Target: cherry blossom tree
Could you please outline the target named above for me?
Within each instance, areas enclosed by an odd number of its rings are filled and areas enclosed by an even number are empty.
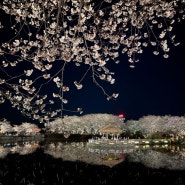
[[[137,132],[141,132],[140,131],[142,132],[142,127],[141,129],[140,125],[137,120],[128,120],[128,122],[127,120],[125,124],[126,128],[125,126],[125,132],[128,132],[134,134]]]
[[[110,114],[87,114],[83,116],[64,116],[64,118],[63,119],[59,118],[55,120],[50,123],[46,123],[45,126],[47,131],[55,133],[70,134],[85,134],[83,133],[92,134],[98,134],[98,130],[106,125],[113,125],[118,127],[122,129],[126,126],[125,125],[122,121],[119,120],[118,116],[117,116]]]
[[[17,133],[19,135],[36,135],[40,130],[36,124],[34,124],[25,122],[20,125],[14,125],[13,127],[13,131]]]
[[[142,134],[146,137],[153,133],[157,132],[161,132],[169,135],[170,134],[181,136],[185,136],[185,118],[184,116],[178,117],[180,116],[170,116],[172,115],[160,116],[149,115],[143,117],[138,120],[129,120],[125,123],[126,129],[132,133],[134,133],[137,131],[141,131]]]
[[[4,120],[5,121],[0,121],[0,133],[5,134],[12,131],[13,130],[11,125],[8,121]]]
[[[185,127],[185,117],[181,116],[183,117],[175,116],[165,116],[163,117],[164,121],[164,125],[162,126],[164,131],[167,132],[168,132],[175,135],[185,135],[184,133]]]
[[[30,0],[26,1],[16,0],[4,0],[0,5],[0,33],[1,37],[0,46],[0,102],[3,103],[7,100],[24,115],[43,122],[47,122],[58,117],[63,118],[63,111],[69,111],[82,113],[82,108],[70,109],[66,109],[65,105],[71,100],[66,94],[73,89],[72,85],[76,86],[77,90],[81,90],[85,78],[90,75],[95,85],[100,88],[107,98],[107,100],[115,99],[120,95],[116,92],[110,92],[103,87],[104,81],[111,84],[115,84],[114,73],[108,66],[113,63],[118,64],[120,55],[124,54],[128,56],[128,60],[131,68],[135,68],[135,63],[139,61],[138,55],[143,53],[145,47],[153,47],[153,52],[155,56],[162,52],[163,57],[168,59],[171,43],[177,46],[173,30],[176,22],[180,22],[184,17],[184,0],[178,0],[169,1],[165,0],[128,0],[124,1],[120,0],[104,0],[100,1],[86,0]],[[69,83],[69,72],[71,68],[75,71],[76,76]],[[49,93],[48,86],[52,89]]]
[[[148,135],[155,132],[160,131],[164,130],[163,129],[163,126],[161,124],[160,119],[161,121],[161,116],[147,115],[149,116],[145,116],[139,119],[139,123],[141,130],[142,133],[147,136]]]

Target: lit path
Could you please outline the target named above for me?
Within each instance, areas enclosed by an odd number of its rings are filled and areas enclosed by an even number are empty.
[[[103,145],[101,144],[106,145],[125,145],[123,146],[130,145],[149,145],[156,144],[154,145],[159,144],[170,144],[170,139],[123,139],[119,140],[107,139],[89,139],[88,142],[89,145]]]

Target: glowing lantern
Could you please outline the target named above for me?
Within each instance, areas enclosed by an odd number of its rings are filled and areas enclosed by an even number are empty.
[[[118,117],[120,118],[124,118],[124,115],[123,114],[119,114]]]
[[[118,115],[119,119],[120,120],[124,122],[125,118],[124,114],[120,114]]]

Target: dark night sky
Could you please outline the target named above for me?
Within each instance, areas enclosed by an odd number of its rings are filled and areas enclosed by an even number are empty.
[[[124,113],[126,118],[131,119],[137,119],[146,115],[174,115],[181,116],[185,115],[185,61],[184,57],[185,47],[185,23],[180,23],[175,29],[176,37],[182,44],[176,47],[172,46],[169,59],[165,59],[161,56],[156,56],[152,54],[151,48],[147,48],[140,57],[140,62],[135,65],[137,66],[133,69],[129,67],[128,59],[124,56],[120,56],[121,63],[117,65],[112,64],[112,68],[116,73],[115,77],[117,82],[113,85],[104,86],[111,92],[119,92],[119,96],[117,100],[107,101],[101,90],[96,87],[88,78],[86,84],[84,84],[84,88],[75,94],[71,104],[79,104],[84,110],[84,114],[95,113],[106,113],[115,114]]]
[[[185,61],[184,57],[185,47],[185,22],[178,25],[175,29],[176,36],[176,40],[181,42],[181,45],[176,47],[172,46],[169,59],[165,59],[161,56],[156,56],[152,54],[151,48],[146,48],[143,54],[139,56],[140,62],[135,65],[137,66],[133,69],[129,67],[129,63],[127,57],[123,56],[120,56],[120,64],[116,65],[113,62],[111,69],[115,72],[116,84],[105,86],[105,89],[112,93],[115,92],[120,94],[116,101],[112,100],[108,102],[101,91],[89,78],[85,79],[84,88],[78,91],[72,91],[73,98],[69,100],[69,105],[75,108],[78,107],[83,107],[84,113],[82,114],[99,113],[103,113],[116,114],[123,113],[127,119],[137,119],[143,116],[150,115],[172,115],[181,116],[185,115]],[[24,120],[19,112],[11,108],[11,106],[6,104],[0,104],[0,111],[1,113],[0,118],[6,118],[11,121],[16,122]]]

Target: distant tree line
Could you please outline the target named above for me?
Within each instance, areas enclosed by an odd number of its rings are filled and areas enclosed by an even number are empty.
[[[184,116],[178,117],[180,116],[172,116],[168,115],[164,116],[159,116],[149,115],[143,117],[138,120],[129,120],[125,122],[125,133],[126,135],[130,135],[132,137],[154,138],[158,138],[167,137],[167,138],[172,137],[184,137],[185,135],[185,118]]]
[[[47,132],[65,134],[93,134],[91,135],[100,134],[99,129],[107,125],[113,125],[123,129],[124,125],[123,121],[120,120],[118,116],[110,114],[86,114],[88,115],[80,116],[64,116],[64,118],[62,119],[60,118],[53,121],[49,123],[45,124],[45,128]]]
[[[110,114],[89,114],[82,116],[64,116],[64,119],[58,118],[51,122],[45,124],[45,127],[42,129],[39,128],[38,125],[26,122],[19,125],[12,125],[6,120],[0,121],[0,134],[7,134],[13,132],[19,135],[23,134],[24,135],[36,134],[42,131],[46,133],[53,133],[62,134],[68,136],[73,134],[77,134],[81,135],[85,134],[89,135],[102,135],[99,131],[101,128],[107,125],[112,125],[119,128],[124,132],[120,135],[123,137],[136,138],[160,138],[179,137],[183,138],[185,135],[185,116],[172,116],[168,115],[164,116],[158,116],[150,115],[142,117],[137,120],[128,120],[124,122],[116,115]]]
[[[38,125],[30,123],[25,122],[19,125],[12,125],[6,120],[2,120],[4,121],[0,121],[0,136],[5,135],[20,135],[24,136],[29,135],[34,135],[38,134],[41,130],[38,126]]]

